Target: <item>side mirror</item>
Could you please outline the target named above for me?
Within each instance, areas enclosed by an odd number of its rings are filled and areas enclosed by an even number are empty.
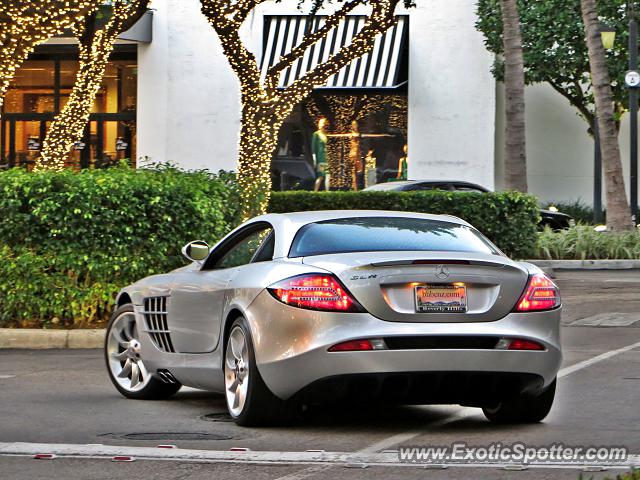
[[[204,260],[208,256],[210,249],[209,245],[204,241],[198,240],[190,242],[182,248],[182,253],[188,260],[193,261],[200,261]]]

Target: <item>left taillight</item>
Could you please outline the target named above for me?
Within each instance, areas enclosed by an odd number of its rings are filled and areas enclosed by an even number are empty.
[[[266,289],[278,300],[285,304],[300,308],[325,311],[348,312],[352,313],[365,311],[335,276],[327,274],[305,274],[285,279],[270,286]]]
[[[561,302],[560,293],[558,287],[550,278],[543,274],[534,274],[529,277],[527,287],[519,300],[515,310],[517,312],[526,312],[552,310],[560,306]]]

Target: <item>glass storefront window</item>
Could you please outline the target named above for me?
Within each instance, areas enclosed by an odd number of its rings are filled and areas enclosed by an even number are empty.
[[[403,94],[370,94],[348,95],[318,93],[293,112],[284,124],[280,132],[277,152],[272,163],[272,177],[274,189],[359,190],[377,183],[406,179],[408,163],[407,150],[407,97]]]
[[[27,60],[14,77],[4,101],[0,123],[0,168],[22,167],[31,169],[38,157],[51,119],[66,105],[75,82],[80,62],[71,58],[68,53],[38,53],[38,60]],[[82,139],[76,143],[65,164],[69,168],[100,168],[114,165],[123,159],[129,159],[135,167],[136,128],[137,64],[134,52],[121,51],[115,53],[116,59],[109,62],[90,119]]]
[[[16,73],[6,94],[3,109],[5,113],[46,113],[55,111],[55,65],[54,61],[46,60],[27,60],[23,65]]]
[[[112,61],[108,65],[104,75],[101,87],[99,91],[92,111],[96,113],[123,113],[135,111],[137,88],[137,66],[135,61]]]
[[[73,60],[62,60],[60,63],[60,109],[62,109],[66,104],[76,79],[76,77],[79,67],[78,62]]]

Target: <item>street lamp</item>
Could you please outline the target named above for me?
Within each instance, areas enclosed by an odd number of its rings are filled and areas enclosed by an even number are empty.
[[[600,25],[600,33],[603,46],[607,51],[613,48],[615,41],[616,32],[614,28],[606,24],[602,23]]]

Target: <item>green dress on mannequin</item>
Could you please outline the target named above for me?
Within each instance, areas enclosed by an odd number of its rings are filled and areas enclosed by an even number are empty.
[[[320,118],[318,122],[318,129],[313,133],[312,140],[311,150],[313,157],[316,174],[316,178],[314,186],[314,191],[319,191],[322,186],[325,190],[329,190],[329,186],[330,178],[328,164],[326,156],[326,146],[328,139],[324,129],[327,121],[326,118]]]
[[[327,137],[323,131],[319,130],[314,132],[312,138],[312,152],[315,156],[316,168],[316,178],[324,177],[327,169],[326,150]]]

